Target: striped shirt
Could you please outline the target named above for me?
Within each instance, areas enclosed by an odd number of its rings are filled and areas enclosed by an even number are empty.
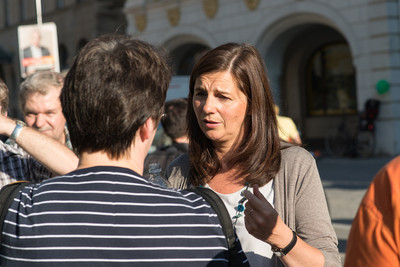
[[[26,187],[17,195],[8,212],[5,220],[2,235],[3,241],[0,252],[1,266],[114,266],[118,265],[143,266],[227,266],[227,244],[216,213],[203,198],[194,193],[163,188],[153,185],[132,170],[116,167],[98,167],[77,170],[66,175],[50,179],[38,184]]]
[[[28,153],[15,143],[11,144],[7,144],[0,141],[0,188],[9,183],[14,182],[19,180],[23,180],[35,182],[39,182],[52,176],[52,172],[46,168],[28,154]]]

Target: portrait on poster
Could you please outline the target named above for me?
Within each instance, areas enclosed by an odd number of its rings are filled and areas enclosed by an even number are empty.
[[[44,23],[40,24],[19,26],[18,31],[19,51],[20,61],[21,77],[25,78],[31,74],[35,73],[36,71],[49,70],[58,72],[60,71],[59,62],[58,49],[57,32],[55,23]]]

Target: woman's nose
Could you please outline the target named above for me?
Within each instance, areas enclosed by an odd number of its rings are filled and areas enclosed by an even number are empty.
[[[212,113],[214,111],[215,107],[215,105],[213,97],[209,96],[205,99],[205,101],[203,105],[203,111],[206,113]]]

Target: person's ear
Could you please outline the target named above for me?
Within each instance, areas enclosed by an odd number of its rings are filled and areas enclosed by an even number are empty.
[[[144,141],[150,138],[152,138],[154,129],[155,129],[155,123],[154,121],[150,116],[141,127],[140,125],[139,132],[139,134],[142,141]]]

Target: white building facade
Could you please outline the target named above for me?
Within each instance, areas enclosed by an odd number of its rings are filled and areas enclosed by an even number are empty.
[[[381,104],[375,132],[376,140],[375,154],[395,155],[400,154],[400,0],[221,0],[126,0],[124,10],[128,22],[127,32],[151,43],[164,45],[170,52],[174,62],[176,75],[189,75],[195,61],[202,51],[229,42],[250,43],[258,49],[265,60],[275,100],[284,114],[293,118],[301,132],[303,139],[311,143],[321,141],[328,132],[335,128],[344,120],[356,128],[359,113],[364,110],[364,103],[369,99],[379,100]]]

